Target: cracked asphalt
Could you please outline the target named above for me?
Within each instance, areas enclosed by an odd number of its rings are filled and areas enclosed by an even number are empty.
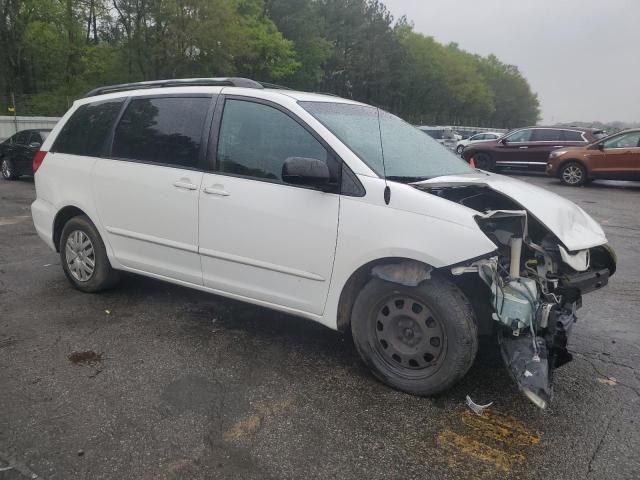
[[[618,271],[606,289],[587,295],[569,344],[575,360],[556,372],[554,404],[543,413],[522,398],[503,368],[493,341],[485,341],[470,373],[450,391],[434,399],[415,398],[380,385],[363,367],[349,338],[310,322],[138,276],[126,275],[117,289],[101,294],[83,294],[71,288],[61,270],[59,258],[40,241],[31,225],[29,205],[36,196],[32,179],[0,183],[0,479],[203,479],[207,478],[464,479],[623,479],[640,478],[640,376],[640,183],[602,182],[574,190],[542,176],[521,176],[523,180],[540,185],[573,200],[600,221],[619,257]],[[495,402],[485,417],[475,417],[464,406],[467,393],[478,403]]]

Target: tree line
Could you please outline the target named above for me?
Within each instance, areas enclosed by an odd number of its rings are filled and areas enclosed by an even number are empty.
[[[7,104],[10,93],[16,93],[18,114],[61,115],[73,100],[96,86],[144,80],[187,77],[242,76],[304,90],[331,93],[380,106],[414,123],[429,124],[471,124],[507,128],[535,124],[539,115],[538,99],[516,66],[504,64],[493,55],[484,57],[466,52],[454,44],[443,45],[432,38],[416,32],[405,16],[395,20],[382,2],[373,0],[0,0],[0,96]]]

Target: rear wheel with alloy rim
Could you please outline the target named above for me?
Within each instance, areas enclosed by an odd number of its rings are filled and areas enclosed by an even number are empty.
[[[119,279],[119,272],[112,268],[106,253],[106,248],[94,224],[84,214],[70,219],[63,228],[60,240],[60,258],[65,274],[74,287],[85,292],[97,292],[114,286]]]
[[[579,186],[584,185],[587,180],[587,175],[586,170],[580,163],[576,162],[569,162],[562,167],[560,171],[560,179],[563,184],[570,186]]]
[[[465,145],[459,145],[456,149],[457,154],[461,155],[465,147],[463,146]]]
[[[464,376],[473,363],[477,349],[477,330],[472,309],[467,299],[457,287],[444,277],[434,275],[415,288],[391,283],[375,278],[369,281],[358,295],[352,314],[351,326],[355,344],[364,361],[378,378],[390,386],[409,393],[423,396],[436,394],[449,388]]]
[[[18,177],[14,171],[13,165],[11,161],[5,158],[0,161],[0,169],[2,176],[5,180],[16,180]]]

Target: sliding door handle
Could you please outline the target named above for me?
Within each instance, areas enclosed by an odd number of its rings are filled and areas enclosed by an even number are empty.
[[[206,187],[202,190],[205,194],[221,196],[229,196],[229,194],[224,188],[222,185],[212,185],[214,186]]]

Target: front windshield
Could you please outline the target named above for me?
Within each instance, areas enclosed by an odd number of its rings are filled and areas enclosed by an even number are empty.
[[[390,113],[369,106],[326,102],[299,102],[303,107],[335,135],[374,171],[381,177],[388,179],[407,182],[418,181],[444,175],[471,173],[473,171],[469,165],[429,136]]]

